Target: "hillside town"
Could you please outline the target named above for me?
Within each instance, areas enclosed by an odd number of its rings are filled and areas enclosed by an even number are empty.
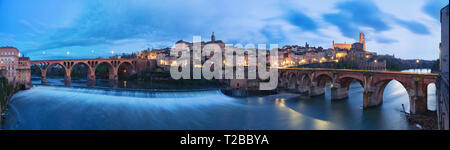
[[[387,55],[376,55],[378,53],[366,51],[365,41],[363,33],[360,33],[360,41],[350,44],[342,44],[334,43],[332,48],[325,49],[321,47],[312,47],[306,42],[304,46],[294,45],[287,45],[278,49],[278,63],[280,67],[299,67],[311,64],[325,64],[330,63],[335,64],[351,61],[352,64],[356,64],[356,69],[375,70],[386,70],[386,58],[394,58],[393,56]],[[168,71],[171,65],[175,63],[176,59],[174,56],[170,56],[170,48],[165,48],[161,49],[147,49],[137,53],[129,55],[116,56],[112,57],[117,59],[122,58],[135,58],[153,60],[155,61],[157,66],[163,68]],[[225,48],[225,43],[220,40],[216,40],[214,33],[211,36],[211,40],[207,42],[201,42],[202,46],[209,43],[218,43],[224,52]],[[180,40],[174,44],[188,44],[192,52],[193,43]],[[246,56],[246,62],[243,63],[248,65],[248,60]],[[270,65],[270,59],[267,59]]]

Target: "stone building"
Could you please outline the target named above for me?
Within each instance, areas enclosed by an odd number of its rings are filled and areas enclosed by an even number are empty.
[[[351,49],[353,46],[353,44],[348,44],[344,42],[345,43],[335,43],[333,39],[333,50],[335,51],[339,49],[342,49],[351,50]],[[360,43],[362,47],[361,47],[363,51],[366,51],[365,40],[364,32],[363,34],[362,31],[359,35],[359,43]]]
[[[439,46],[440,50],[440,73],[439,77],[436,82],[437,106],[437,112],[438,128],[444,130],[449,130],[449,117],[448,113],[449,105],[449,52],[449,5],[445,6],[447,7],[442,8],[440,12],[441,32],[441,42]]]
[[[9,84],[11,84],[15,86],[18,85],[22,85],[29,88],[31,79],[30,74],[30,61],[29,57],[22,57],[17,48],[11,47],[0,47],[0,76],[4,77],[8,80]]]

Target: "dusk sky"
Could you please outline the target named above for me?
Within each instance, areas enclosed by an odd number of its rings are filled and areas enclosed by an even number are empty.
[[[207,0],[84,0],[69,1],[61,0],[0,0],[0,46],[13,46],[18,48],[20,52],[34,60],[43,59],[87,58],[111,56],[112,49],[116,53],[132,53],[148,48],[161,48],[170,47],[180,39],[192,42],[192,35],[201,35],[203,40],[209,40],[211,32],[215,32],[216,38],[230,44],[237,43],[245,44],[249,43],[260,44],[299,45],[304,45],[306,41],[312,46],[321,46],[325,48],[331,48],[333,40],[338,43],[352,43],[358,40],[358,32],[365,32],[367,49],[381,54],[393,54],[397,57],[411,59],[417,58],[430,60],[439,58],[440,26],[439,16],[440,9],[449,4],[447,0],[379,0],[375,1],[365,0],[349,1],[319,0],[223,0],[219,1]]]

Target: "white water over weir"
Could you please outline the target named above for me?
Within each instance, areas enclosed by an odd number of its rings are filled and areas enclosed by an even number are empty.
[[[217,94],[219,96],[224,96],[220,90],[216,89],[203,89],[185,90],[181,90],[177,89],[177,90],[143,89],[133,89],[117,88],[95,87],[74,87],[56,86],[34,85],[34,87],[43,88],[50,90],[69,92],[78,93],[82,93],[102,95],[119,96],[133,97],[146,98],[179,98],[194,97],[205,96],[213,94]]]

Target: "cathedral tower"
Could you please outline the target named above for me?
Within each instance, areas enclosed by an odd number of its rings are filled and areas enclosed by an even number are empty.
[[[215,41],[215,36],[213,31],[212,33],[211,37],[211,41],[215,42],[213,41]]]
[[[360,32],[359,43],[361,43],[363,46],[363,50],[366,51],[365,39],[364,34],[365,33]]]

